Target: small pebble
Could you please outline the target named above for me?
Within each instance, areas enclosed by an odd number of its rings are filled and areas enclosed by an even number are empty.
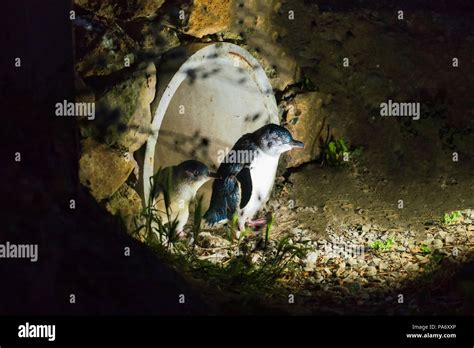
[[[414,264],[413,263],[409,264],[406,268],[407,271],[411,272],[415,272],[419,270],[419,268],[418,264]]]
[[[440,238],[445,239],[448,233],[444,231],[439,231],[438,233],[439,237],[442,237]]]
[[[433,248],[437,249],[441,249],[443,247],[443,243],[442,240],[438,239],[435,239],[432,244]]]
[[[447,235],[445,238],[445,242],[448,243],[453,243],[455,239],[453,236]]]
[[[319,253],[315,251],[314,251],[307,254],[305,259],[304,260],[305,266],[304,270],[308,272],[314,270],[317,260],[319,256]]]
[[[368,266],[366,270],[366,274],[369,276],[375,276],[377,273],[377,269],[373,266]]]

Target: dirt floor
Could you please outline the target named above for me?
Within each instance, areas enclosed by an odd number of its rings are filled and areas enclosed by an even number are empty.
[[[387,172],[380,168],[385,162],[378,164],[369,158],[365,157],[343,168],[336,168],[314,164],[310,164],[288,178],[289,183],[284,186],[285,194],[281,196],[288,199],[288,206],[293,200],[295,207],[313,207],[315,212],[302,209],[296,214],[296,224],[310,231],[316,236],[323,236],[327,224],[352,225],[363,224],[378,225],[382,230],[401,229],[413,231],[421,236],[424,232],[424,225],[441,219],[444,213],[474,207],[474,179],[471,168],[452,162],[446,161],[445,170],[433,168],[429,175],[413,171],[409,174],[400,169]],[[371,156],[368,150],[365,154]]]

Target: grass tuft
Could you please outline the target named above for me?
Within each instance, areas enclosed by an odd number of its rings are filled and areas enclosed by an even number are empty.
[[[458,210],[459,211],[454,211],[450,213],[445,213],[442,220],[443,224],[448,225],[454,224],[460,221],[462,217],[462,215],[460,211]]]
[[[394,245],[394,240],[392,239],[388,239],[386,240],[377,240],[370,244],[370,246],[373,250],[378,251],[386,251],[391,250]]]
[[[325,163],[329,164],[328,165],[336,167],[348,164],[351,157],[357,157],[362,155],[363,148],[359,147],[353,150],[350,150],[344,139],[340,137],[340,139],[328,141],[326,143],[322,150],[323,154],[322,156]]]

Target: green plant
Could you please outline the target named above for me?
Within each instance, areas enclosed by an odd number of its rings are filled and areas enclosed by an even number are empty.
[[[234,242],[234,238],[238,229],[238,215],[239,214],[235,213],[230,221],[230,223],[226,224],[224,227],[226,238],[229,242],[233,243]]]
[[[445,259],[446,255],[442,252],[439,250],[437,249],[433,251],[431,258],[433,263],[437,265],[444,259]]]
[[[443,217],[443,224],[448,225],[453,224],[459,221],[462,217],[462,215],[460,211],[454,211],[450,213],[445,213]]]
[[[192,230],[192,241],[193,241],[192,245],[193,249],[195,248],[198,237],[202,227],[202,216],[203,218],[202,209],[202,204],[203,196],[201,195],[194,200],[194,212]]]
[[[266,226],[265,232],[264,247],[265,248],[267,248],[270,237],[270,233],[274,223],[275,219],[273,214],[271,214]]]
[[[421,247],[420,245],[420,249],[423,254],[428,254],[432,252],[430,251],[432,251],[430,247],[426,245],[422,245]]]
[[[305,77],[303,81],[303,86],[306,90],[313,91],[316,89],[315,86],[311,80],[307,77]]]
[[[387,239],[385,240],[377,240],[370,244],[370,246],[373,250],[378,251],[386,251],[391,249],[394,245],[394,240],[392,239]]]
[[[439,267],[441,263],[446,257],[444,253],[437,249],[433,251],[432,252],[430,248],[430,258],[429,262],[424,265],[424,269],[428,272],[432,272],[439,268]]]
[[[348,163],[349,158],[359,156],[361,156],[363,149],[361,146],[351,151],[343,138],[340,139],[328,141],[323,149],[323,158],[325,162],[331,166],[340,166]]]
[[[245,228],[245,229],[238,234],[238,245],[240,245],[243,240],[248,236],[251,235],[251,231],[250,228],[246,227]]]
[[[139,217],[135,219],[135,234],[144,234],[146,243],[151,243],[152,239],[157,237],[161,245],[169,249],[173,243],[177,241],[177,228],[178,222],[177,217],[172,220],[171,201],[170,195],[172,184],[172,172],[163,173],[160,168],[157,173],[149,179],[150,183],[150,192],[147,204]],[[164,201],[165,211],[159,211],[156,207],[160,201]],[[159,216],[165,214],[168,222],[164,223]],[[163,198],[156,200],[159,192],[162,193]]]
[[[363,148],[364,147],[360,146],[354,149],[354,150],[350,152],[350,156],[353,157],[358,157],[362,156],[363,152]]]

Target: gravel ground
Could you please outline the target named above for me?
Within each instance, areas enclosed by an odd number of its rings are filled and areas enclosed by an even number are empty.
[[[263,261],[282,237],[290,235],[291,243],[303,243],[308,249],[305,259],[294,259],[300,269],[286,285],[288,292],[298,294],[297,304],[292,307],[278,299],[273,299],[275,305],[282,310],[298,314],[326,313],[333,314],[382,312],[408,314],[416,313],[463,312],[471,304],[464,301],[471,297],[473,283],[462,279],[455,284],[455,293],[436,295],[437,288],[445,289],[457,272],[474,259],[474,210],[469,209],[461,211],[461,216],[454,223],[446,224],[441,221],[426,221],[424,231],[412,231],[401,228],[385,229],[375,224],[339,224],[335,221],[327,225],[324,235],[295,225],[301,214],[318,215],[318,207],[288,207],[286,194],[284,189],[278,197],[269,202],[268,209],[274,212],[275,224],[271,234],[271,241],[266,251],[258,247],[261,243],[258,233],[246,239],[253,247],[252,262],[257,264]],[[236,242],[231,243],[226,236],[224,230],[202,231],[196,251],[200,258],[224,265],[240,252]]]

